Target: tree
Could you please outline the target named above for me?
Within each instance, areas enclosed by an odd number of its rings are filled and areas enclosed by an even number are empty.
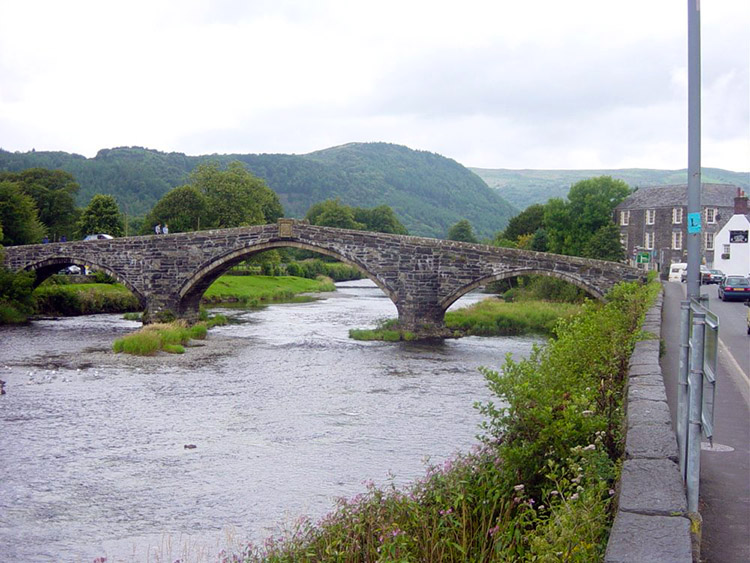
[[[544,225],[544,214],[545,206],[542,204],[533,204],[511,219],[505,229],[496,238],[502,239],[502,238],[514,241],[523,235],[533,234]]]
[[[354,208],[354,220],[365,225],[365,230],[369,231],[394,234],[408,234],[406,227],[400,222],[390,206],[386,205],[382,205],[377,207],[369,209],[363,208]]]
[[[283,215],[283,210],[277,195],[266,184],[263,180],[254,176],[239,161],[229,163],[226,170],[221,170],[216,163],[199,165],[190,175],[189,183],[205,196],[207,203],[207,227],[225,228],[273,222]]]
[[[62,170],[51,170],[43,168],[32,168],[16,173],[8,172],[0,173],[0,181],[6,180],[16,183],[24,193],[30,196],[36,204],[39,220],[46,226],[48,234],[54,239],[58,239],[63,235],[68,236],[72,235],[78,212],[75,205],[75,197],[79,189],[79,185],[71,174]]]
[[[143,222],[141,230],[142,234],[152,234],[154,225],[168,223],[170,232],[174,233],[192,231],[210,227],[208,220],[208,204],[206,196],[195,187],[190,185],[185,185],[171,190],[160,199]]]
[[[0,223],[3,227],[1,243],[6,246],[40,243],[46,234],[45,226],[39,220],[36,206],[33,198],[23,192],[17,183],[8,181],[0,181]]]
[[[470,222],[466,219],[462,219],[451,227],[448,232],[448,240],[459,241],[473,243],[477,243],[478,241],[474,233]]]
[[[353,208],[342,203],[337,199],[332,199],[317,203],[310,207],[305,217],[311,224],[315,225],[358,230],[364,230],[365,225],[356,221]]]
[[[118,207],[117,203],[114,197],[110,195],[98,194],[93,196],[89,204],[83,211],[77,225],[77,233],[79,237],[84,237],[89,234],[106,233],[116,237],[122,236],[124,231],[123,219]]]
[[[607,256],[613,256],[611,241],[604,240],[613,232],[610,228],[604,229],[592,246],[591,240],[600,230],[612,224],[612,210],[631,192],[626,183],[620,180],[615,180],[607,175],[580,181],[571,187],[566,201],[556,198],[550,200],[545,207],[544,218],[544,226],[547,233],[548,251],[567,255],[586,256],[593,253],[599,256],[602,252]]]
[[[621,243],[619,229],[613,222],[597,230],[589,240],[584,251],[584,256],[590,258],[613,261],[623,261],[625,258],[625,251]]]

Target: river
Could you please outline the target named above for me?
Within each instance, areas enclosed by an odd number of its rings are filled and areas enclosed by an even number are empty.
[[[0,561],[90,561],[103,556],[108,561],[214,561],[220,550],[271,536],[303,514],[316,519],[331,509],[337,497],[350,497],[365,490],[368,482],[402,485],[424,474],[426,459],[436,464],[475,445],[480,417],[472,405],[490,398],[478,366],[499,369],[507,352],[521,358],[529,353],[535,338],[467,338],[431,343],[356,342],[348,338],[348,329],[372,327],[378,319],[397,316],[395,306],[368,280],[338,284],[338,290],[310,303],[273,305],[259,310],[226,312],[237,322],[212,329],[204,346],[187,349],[185,355],[137,358],[109,353],[113,339],[140,326],[112,314],[39,321],[20,327],[0,327],[0,379],[6,381],[7,394],[0,397]],[[472,293],[453,306],[461,306],[483,297]]]

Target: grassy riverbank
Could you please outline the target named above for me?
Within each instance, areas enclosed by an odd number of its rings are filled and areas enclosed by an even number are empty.
[[[42,315],[67,316],[100,313],[126,313],[140,310],[140,305],[136,297],[123,285],[107,283],[63,283],[67,280],[58,278],[54,282],[42,284],[33,293],[36,313]],[[273,302],[289,301],[301,294],[336,290],[334,284],[327,278],[310,279],[292,276],[221,276],[206,292],[202,300],[203,304],[237,303],[247,306],[256,306]]]
[[[120,284],[99,283],[67,284],[48,284],[40,285],[33,293],[36,312],[42,315],[69,316],[102,313],[120,313],[137,311],[141,308],[138,300],[126,287]]]
[[[586,562],[602,560],[614,510],[611,505],[623,452],[622,403],[628,360],[640,332],[643,316],[659,290],[659,285],[622,284],[613,290],[607,303],[586,302],[580,314],[561,322],[547,346],[536,348],[529,359],[518,361],[507,359],[501,372],[482,370],[497,401],[478,406],[484,417],[482,447],[430,469],[423,479],[404,489],[369,487],[366,493],[349,500],[341,500],[330,514],[317,523],[302,519],[280,538],[268,538],[262,546],[247,544],[239,554],[222,554],[229,561],[257,562],[358,561],[567,561]]]
[[[455,337],[474,335],[479,336],[509,336],[527,334],[552,335],[554,328],[560,319],[566,319],[581,311],[581,305],[577,304],[531,300],[518,302],[505,302],[495,298],[490,297],[467,307],[447,312],[445,316],[445,324]],[[349,333],[350,337],[356,340],[380,340],[389,341],[410,340],[414,339],[414,334],[399,329],[397,319],[382,322],[374,329],[352,329]]]
[[[246,306],[257,306],[271,302],[288,301],[303,293],[310,293],[335,291],[335,284],[329,279],[321,276],[316,279],[311,279],[294,276],[222,276],[208,288],[202,299],[202,303],[208,304],[227,303],[240,303]]]

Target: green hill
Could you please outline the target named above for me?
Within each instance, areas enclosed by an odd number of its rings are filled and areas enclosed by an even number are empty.
[[[77,203],[84,206],[96,193],[113,194],[128,215],[145,215],[169,189],[185,183],[188,175],[197,165],[206,162],[227,163],[234,160],[244,162],[253,174],[264,179],[279,196],[289,217],[302,217],[313,203],[337,197],[345,204],[359,207],[390,206],[412,235],[444,237],[449,227],[464,218],[469,220],[479,237],[492,237],[518,211],[484,183],[479,177],[455,161],[436,154],[385,143],[353,143],[304,155],[266,154],[244,154],[189,156],[179,153],[167,153],[136,147],[102,149],[93,159],[62,152],[36,152],[16,153],[0,150],[0,171],[15,171],[36,167],[66,170],[75,176],[81,187]]]
[[[566,197],[571,185],[583,179],[605,175],[625,181],[631,188],[646,186],[678,184],[687,184],[687,170],[629,169],[589,170],[522,170],[469,168],[492,188],[496,189],[502,197],[520,209],[524,209],[533,203],[545,203],[552,197]],[[736,185],[750,191],[750,174],[746,172],[735,172],[714,168],[702,168],[702,179],[703,183],[724,183]]]

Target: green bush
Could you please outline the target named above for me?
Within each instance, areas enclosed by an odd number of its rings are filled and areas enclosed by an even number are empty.
[[[123,353],[142,356],[152,355],[161,349],[162,344],[160,336],[157,333],[149,331],[139,331],[125,336],[116,340],[113,345],[114,352],[119,353]]]

